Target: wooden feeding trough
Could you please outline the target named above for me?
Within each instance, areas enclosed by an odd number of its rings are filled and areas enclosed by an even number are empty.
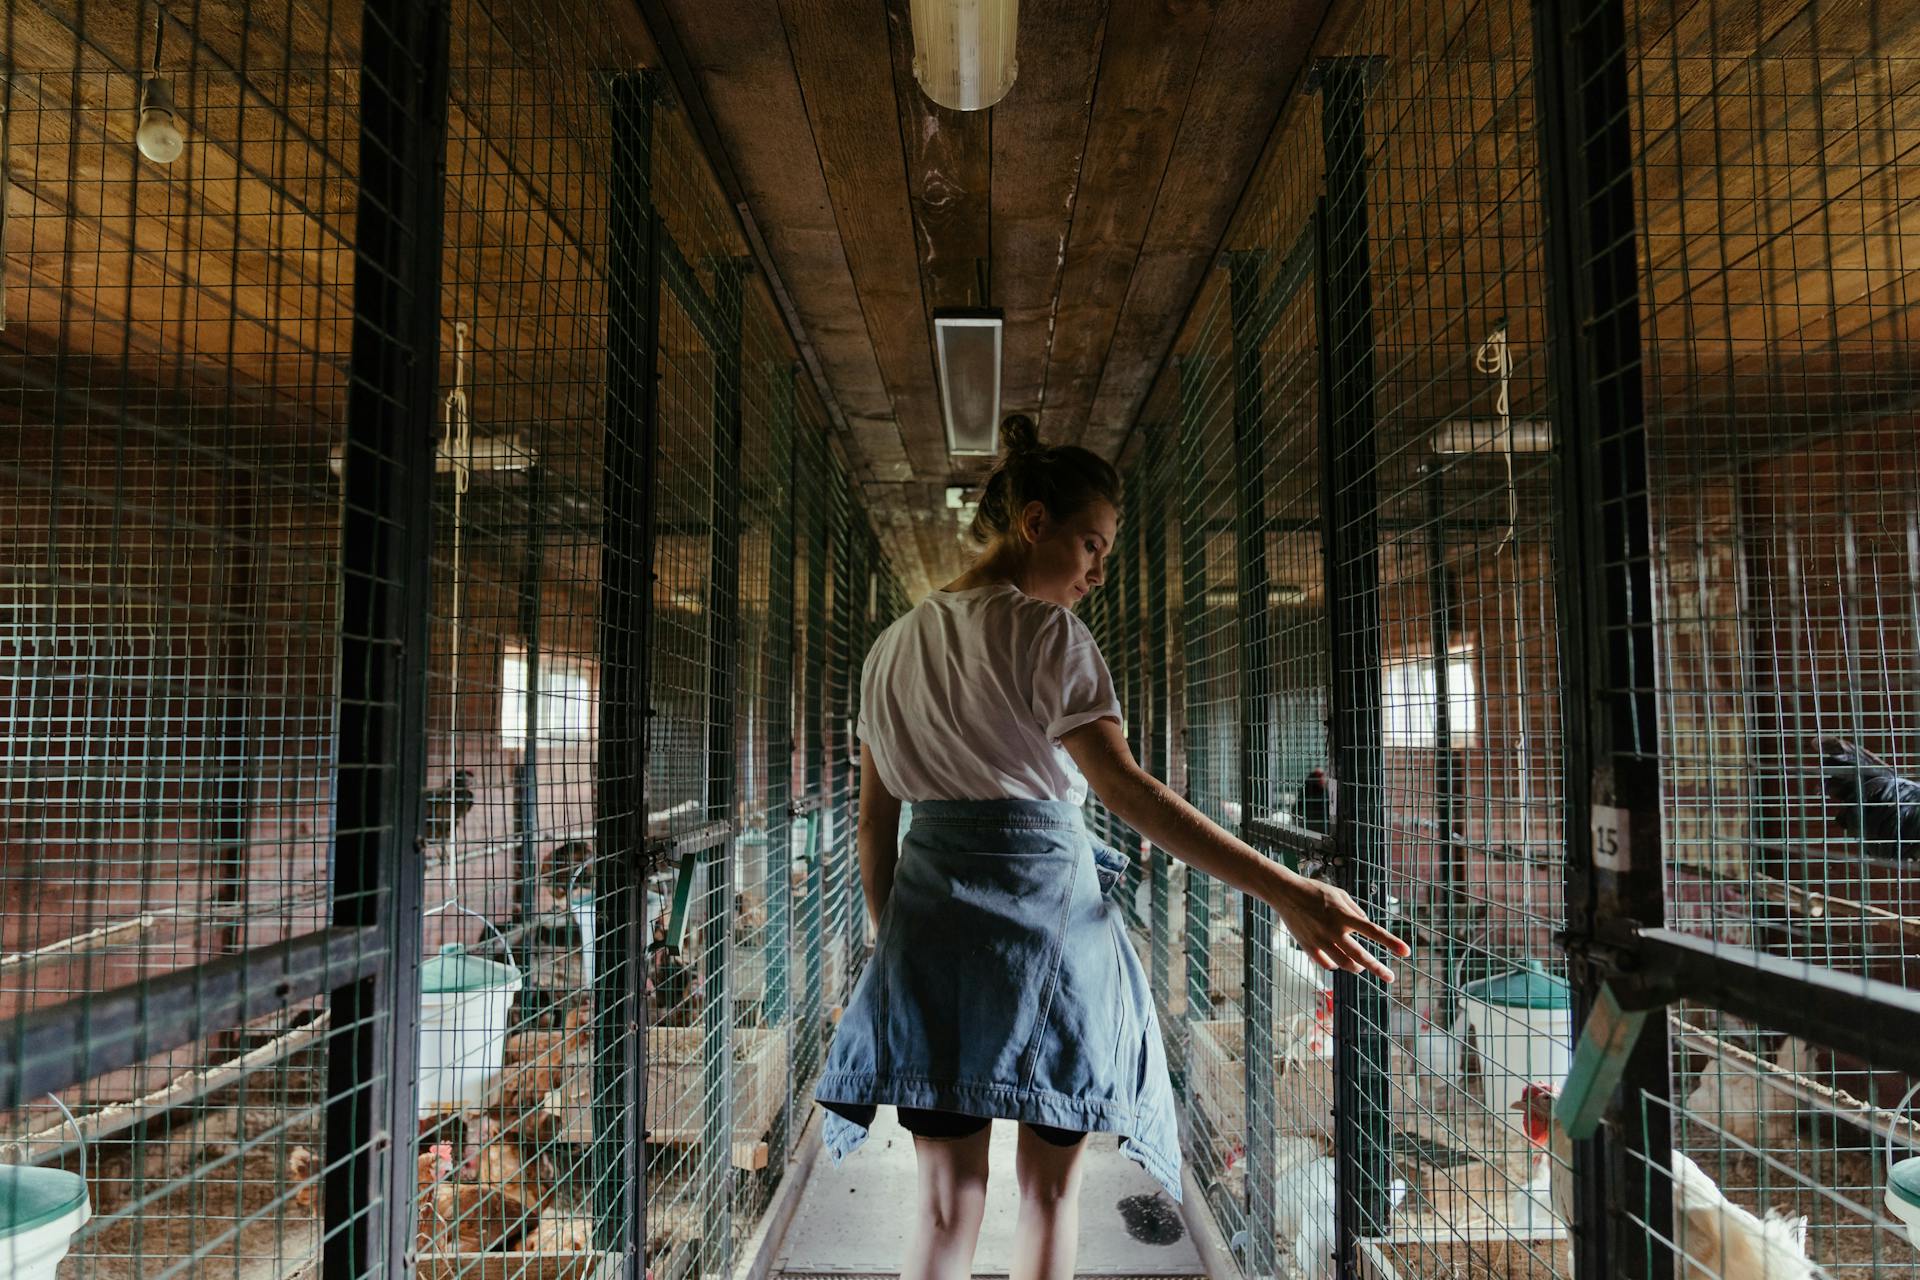
[[[544,1253],[521,1251],[507,1251],[487,1253],[424,1253],[419,1257],[416,1273],[420,1280],[611,1280],[619,1274],[620,1255],[593,1250],[573,1253]]]
[[[657,1145],[690,1145],[704,1140],[707,1114],[702,1028],[650,1027],[647,1032],[647,1141]],[[734,1109],[732,1164],[748,1170],[765,1168],[770,1154],[764,1139],[782,1110],[788,1086],[785,1030],[734,1028]],[[547,1096],[541,1108],[558,1121],[558,1141],[585,1144],[592,1136],[592,1071],[577,1071]]]
[[[1192,1021],[1188,1081],[1202,1110],[1211,1120],[1217,1133],[1236,1136],[1247,1133],[1246,1098],[1244,1083],[1244,1024],[1238,1020]],[[1272,1064],[1275,1075],[1276,1121],[1280,1134],[1323,1138],[1330,1135],[1333,1092],[1331,1051],[1310,1052],[1303,1042],[1292,1055],[1284,1052],[1285,1032],[1276,1035],[1277,1050]]]

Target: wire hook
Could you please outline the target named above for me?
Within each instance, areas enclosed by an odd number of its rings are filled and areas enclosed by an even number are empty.
[[[1509,521],[1504,537],[1494,553],[1496,559],[1513,542],[1517,527],[1517,499],[1513,467],[1513,442],[1510,408],[1510,388],[1512,361],[1506,318],[1500,317],[1489,335],[1476,350],[1474,361],[1477,370],[1497,379],[1498,385],[1495,406],[1499,422],[1499,439],[1503,452],[1506,474],[1506,489]]]

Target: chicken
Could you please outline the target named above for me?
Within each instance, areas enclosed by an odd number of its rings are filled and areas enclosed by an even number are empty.
[[[1299,800],[1299,815],[1301,824],[1308,830],[1324,835],[1331,833],[1335,821],[1336,783],[1324,769],[1316,768],[1308,773],[1302,785]]]
[[[1412,1191],[1411,1207],[1414,1211],[1451,1224],[1491,1222],[1514,1231],[1519,1238],[1532,1238],[1552,1226],[1551,1184],[1543,1153],[1530,1151],[1518,1161],[1495,1158],[1476,1160],[1455,1167],[1435,1166],[1425,1171]]]
[[[467,1182],[442,1182],[433,1187],[419,1229],[421,1248],[435,1248],[437,1239],[460,1253],[476,1253],[513,1248],[534,1224],[534,1215],[523,1203],[492,1186]]]
[[[1847,834],[1867,841],[1876,855],[1900,858],[1920,857],[1920,782],[1899,775],[1882,759],[1844,739],[1829,737],[1819,743],[1826,775],[1825,787],[1832,820]]]
[[[525,1032],[509,1037],[504,1048],[505,1073],[501,1085],[501,1105],[509,1111],[524,1111],[536,1106],[574,1070],[583,1070],[591,1056],[592,1032],[589,1007],[582,1002],[569,1011],[564,1030]]]
[[[1332,1257],[1337,1237],[1337,1191],[1335,1158],[1326,1154],[1318,1142],[1303,1138],[1281,1137],[1276,1147],[1275,1221],[1278,1238],[1285,1244],[1296,1275],[1302,1280],[1324,1280],[1334,1274]],[[1396,1177],[1389,1191],[1389,1210],[1397,1210],[1406,1197],[1407,1184]]]
[[[595,857],[593,843],[585,840],[569,840],[556,845],[548,854],[546,876],[548,891],[557,903],[564,904],[572,894],[582,892],[590,894],[594,889],[593,868]]]
[[[323,1184],[317,1176],[321,1162],[312,1150],[304,1146],[295,1146],[288,1152],[286,1164],[286,1179],[289,1184],[296,1184],[291,1197],[291,1207],[311,1212],[316,1208]]]
[[[519,1249],[525,1253],[547,1256],[584,1253],[592,1249],[592,1223],[588,1218],[553,1212],[541,1214],[534,1228],[520,1243]]]
[[[511,1200],[536,1211],[550,1200],[554,1188],[546,1157],[536,1154],[529,1158],[524,1141],[524,1124],[503,1127],[493,1118],[483,1118],[479,1123],[479,1143],[469,1162],[473,1181],[483,1186],[494,1188]]]
[[[422,839],[427,843],[446,844],[474,806],[473,776],[470,771],[462,769],[454,772],[448,785],[428,792],[423,796]]]
[[[1797,1100],[1759,1069],[1714,1054],[1699,1074],[1684,1106],[1689,1114],[1720,1129],[1731,1138],[1751,1146],[1759,1143],[1764,1126],[1772,1121],[1776,1133],[1791,1132],[1798,1111]],[[1774,1064],[1791,1073],[1808,1074],[1810,1046],[1794,1037],[1787,1037],[1776,1054]]]
[[[484,1117],[479,1123],[478,1144],[458,1170],[454,1169],[450,1144],[435,1144],[422,1152],[419,1163],[422,1208],[418,1237],[422,1248],[452,1249],[461,1252],[481,1252],[514,1248],[536,1225],[538,1206],[551,1190],[539,1175],[538,1163],[525,1160],[518,1143],[507,1137],[497,1121]]]
[[[1280,1078],[1277,1083],[1280,1128],[1283,1132],[1331,1138],[1328,1108],[1333,1094],[1331,1082],[1332,1032],[1332,995],[1330,974],[1311,961],[1289,934],[1277,930],[1272,940],[1273,1004],[1276,1037],[1274,1047]]]
[[[1288,1037],[1303,1041],[1331,1035],[1331,974],[1312,961],[1294,939],[1283,930],[1276,930],[1272,941],[1273,967],[1273,1006],[1276,1022]],[[1283,1038],[1281,1048],[1284,1053],[1288,1046]]]
[[[443,1142],[430,1145],[423,1149],[417,1161],[417,1188],[424,1193],[438,1182],[450,1176],[454,1166],[452,1144]]]
[[[1761,1218],[1728,1199],[1709,1175],[1682,1151],[1672,1151],[1672,1188],[1676,1243],[1682,1254],[1678,1274],[1685,1280],[1814,1280],[1826,1274],[1806,1257],[1807,1219],[1770,1210]],[[1554,1213],[1565,1223],[1572,1223],[1571,1140],[1552,1113],[1559,1086],[1535,1082],[1527,1086],[1514,1108],[1524,1111],[1528,1137],[1551,1153],[1552,1203]]]

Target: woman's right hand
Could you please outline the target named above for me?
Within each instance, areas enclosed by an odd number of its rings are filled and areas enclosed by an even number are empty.
[[[1369,918],[1346,891],[1275,866],[1280,879],[1272,891],[1259,895],[1267,900],[1309,957],[1324,968],[1358,973],[1371,972],[1387,983],[1394,980],[1393,970],[1364,946],[1362,940],[1373,941],[1401,958],[1411,954],[1407,943]]]

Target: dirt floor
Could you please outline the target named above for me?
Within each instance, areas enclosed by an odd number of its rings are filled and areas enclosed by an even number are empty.
[[[245,1128],[256,1145],[242,1151],[240,1111],[222,1109],[142,1146],[137,1170],[131,1146],[106,1147],[89,1177],[95,1220],[79,1234],[57,1274],[64,1280],[154,1280],[167,1275],[217,1275],[235,1280],[275,1280],[314,1274],[319,1242],[317,1184],[302,1190],[287,1169],[295,1150],[317,1150],[318,1133],[288,1129],[277,1112],[247,1111]],[[168,1185],[192,1173],[192,1181]],[[318,1176],[317,1162],[307,1177]]]

